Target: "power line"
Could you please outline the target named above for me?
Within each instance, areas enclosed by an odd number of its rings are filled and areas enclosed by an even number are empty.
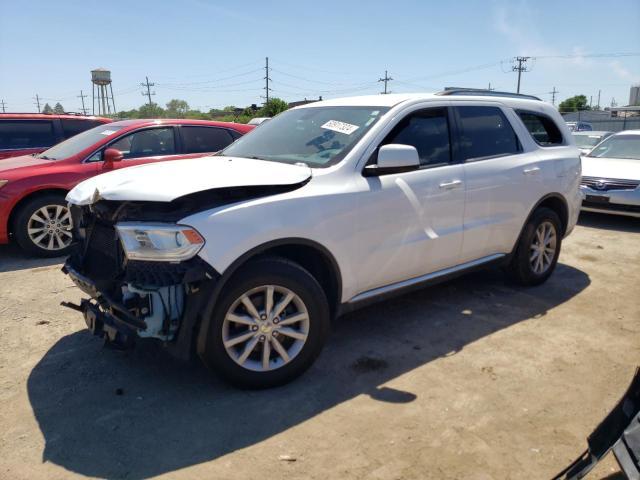
[[[389,81],[393,80],[393,78],[389,77],[387,70],[385,70],[385,74],[384,78],[381,78],[377,81],[380,82],[384,82],[384,91],[380,93],[387,94],[391,92],[389,90],[388,92],[387,86]]]
[[[516,93],[520,93],[521,77],[522,72],[528,72],[526,65],[526,63],[531,57],[518,56],[513,60],[518,63],[512,67],[512,70],[518,72],[517,89]]]
[[[78,98],[81,98],[82,105],[82,109],[83,115],[87,115],[87,111],[85,107],[84,99],[88,97],[88,95],[84,95],[82,89]]]
[[[146,85],[146,94],[145,91],[141,92],[143,96],[147,96],[148,98],[148,104],[151,108],[152,104],[151,97],[152,95],[156,95],[155,91],[153,92],[150,91],[150,87],[155,85],[154,83],[150,83],[148,77],[145,77],[146,81],[146,83],[140,83],[140,86],[145,87]]]

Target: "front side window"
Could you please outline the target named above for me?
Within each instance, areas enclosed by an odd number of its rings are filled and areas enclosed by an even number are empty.
[[[517,113],[534,140],[537,143],[542,146],[548,146],[563,145],[563,138],[561,133],[554,121],[547,116],[531,112],[521,111],[517,111]]]
[[[183,126],[181,129],[184,151],[186,153],[197,153],[216,152],[223,149],[233,142],[232,136],[226,129],[213,127]]]
[[[501,110],[497,107],[477,106],[456,107],[460,136],[459,144],[462,160],[473,160],[515,154],[521,151],[520,144],[514,130]]]
[[[285,111],[239,139],[223,151],[224,155],[275,161],[294,164],[301,162],[315,168],[327,167],[342,160],[363,136],[378,122],[382,115],[388,111],[387,107],[354,106],[338,106],[334,107],[308,107]]]
[[[7,121],[0,121],[0,149],[23,149],[49,147],[55,143],[55,138],[52,121],[35,121],[9,120]]]
[[[123,154],[123,159],[156,156],[176,154],[175,146],[174,133],[173,127],[167,128],[153,128],[140,131],[127,135],[111,144],[106,148],[112,148],[120,150]]]
[[[590,157],[604,157],[626,159],[640,160],[640,135],[614,135],[604,140],[587,155]]]
[[[451,160],[450,135],[446,108],[434,108],[412,113],[402,120],[385,139],[381,144],[401,144],[414,146],[418,152],[421,165],[430,166],[448,164]]]

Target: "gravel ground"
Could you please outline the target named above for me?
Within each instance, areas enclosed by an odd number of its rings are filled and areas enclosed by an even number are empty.
[[[60,271],[60,260],[27,260],[13,247],[0,247],[0,477],[14,479],[52,479],[85,476],[103,478],[165,478],[406,479],[514,479],[549,478],[572,460],[586,447],[586,437],[624,392],[640,359],[640,220],[588,214],[565,242],[558,269],[546,285],[526,290],[506,284],[499,270],[478,273],[356,312],[337,321],[328,345],[317,362],[300,380],[281,388],[258,392],[235,390],[209,375],[201,366],[178,364],[152,343],[124,353],[103,348],[100,340],[88,334],[78,313],[58,306],[62,300],[79,301],[80,293]],[[588,478],[622,478],[613,459],[607,457]]]

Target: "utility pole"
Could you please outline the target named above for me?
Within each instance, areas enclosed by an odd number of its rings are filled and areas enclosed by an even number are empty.
[[[552,91],[548,93],[552,95],[552,104],[555,105],[556,94],[560,93],[561,92],[557,91],[555,86],[554,86]]]
[[[76,98],[81,98],[82,104],[82,109],[83,115],[87,115],[87,111],[85,107],[84,98],[87,98],[88,96],[89,95],[84,95],[82,90],[81,89],[81,94]]]
[[[40,99],[37,93],[36,96],[34,98],[36,101],[35,105],[37,105],[38,111],[39,114],[41,112],[40,105]]]
[[[600,110],[600,101],[601,95],[601,91],[599,88],[598,94],[597,109]]]
[[[265,57],[266,62],[265,65],[265,75],[264,79],[266,83],[265,84],[265,105],[268,104],[269,100],[269,91],[271,90],[269,86],[269,81],[271,80],[269,76],[269,58]]]
[[[521,77],[522,72],[527,72],[526,62],[532,57],[518,56],[513,60],[519,64],[512,67],[512,70],[518,72],[517,89],[517,93],[520,93]]]
[[[488,87],[488,91],[493,91],[496,89],[491,87],[491,82],[489,82]]]
[[[148,77],[145,77],[146,81],[145,83],[140,83],[140,86],[145,87],[146,87],[146,92],[141,92],[142,95],[148,97],[148,104],[150,108],[152,104],[151,96],[156,94],[155,91],[153,92],[150,91],[150,87],[155,86],[155,84],[154,83],[150,83]]]
[[[0,99],[0,103],[2,110],[3,113],[6,113],[5,106],[6,104],[3,99],[1,101]]]
[[[389,71],[385,70],[385,74],[384,78],[381,78],[377,81],[380,82],[384,82],[384,91],[380,93],[385,94],[391,93],[392,92],[388,91],[387,86],[388,82],[393,80],[394,79],[388,76],[388,72]]]

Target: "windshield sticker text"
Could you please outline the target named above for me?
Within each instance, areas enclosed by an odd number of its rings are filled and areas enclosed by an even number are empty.
[[[330,120],[322,125],[321,128],[331,130],[343,134],[350,135],[357,130],[359,126],[335,120]]]

